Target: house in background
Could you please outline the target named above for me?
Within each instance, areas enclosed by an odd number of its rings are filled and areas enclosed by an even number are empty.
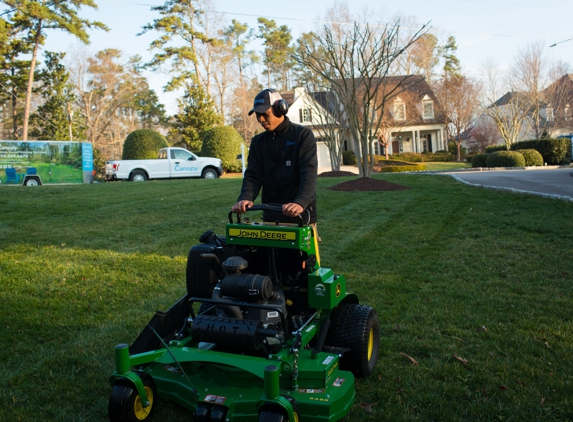
[[[486,146],[491,145],[503,144],[504,140],[494,118],[489,115],[493,109],[507,128],[514,127],[517,141],[536,139],[543,137],[555,138],[560,137],[571,137],[573,133],[573,75],[567,73],[542,91],[538,100],[532,100],[526,93],[518,92],[508,92],[488,107],[490,111],[483,112],[476,120],[470,129],[463,133],[462,146],[467,148],[468,152],[483,152]]]
[[[386,77],[382,83],[391,86],[406,78],[407,82],[399,93],[386,102],[383,121],[376,135],[372,140],[372,147],[375,154],[384,155],[387,147],[389,154],[405,152],[434,152],[447,149],[444,118],[440,112],[439,102],[424,77],[415,75],[406,77],[400,76]],[[319,167],[330,167],[331,161],[328,145],[327,132],[331,139],[339,138],[342,151],[354,151],[354,141],[344,117],[344,112],[334,100],[335,96],[330,92],[320,92],[308,93],[302,88],[295,88],[293,92],[280,94],[290,106],[287,115],[292,122],[309,127],[313,132],[317,141]]]

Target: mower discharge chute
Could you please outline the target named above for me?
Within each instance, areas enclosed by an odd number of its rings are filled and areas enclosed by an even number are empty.
[[[113,387],[108,407],[110,421],[147,421],[152,417],[158,396],[172,400],[193,412],[195,422],[243,421],[276,422],[304,422],[337,421],[348,413],[355,400],[354,376],[363,377],[372,374],[377,361],[379,341],[379,321],[374,309],[360,304],[356,295],[346,293],[346,278],[320,266],[317,236],[313,228],[299,221],[298,226],[275,225],[236,220],[230,214],[225,237],[220,237],[209,231],[199,238],[201,243],[190,248],[186,269],[187,293],[166,312],[158,311],[131,346],[124,344],[116,346],[116,369],[110,380]],[[258,205],[248,209],[280,211],[276,206]]]

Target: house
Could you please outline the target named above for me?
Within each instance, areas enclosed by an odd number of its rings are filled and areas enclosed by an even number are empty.
[[[377,140],[373,144],[375,154],[384,155],[387,147],[389,154],[408,152],[420,153],[425,152],[434,152],[447,149],[447,144],[445,132],[446,127],[444,118],[440,111],[439,101],[431,88],[423,76],[414,75],[410,76],[394,76],[386,77],[382,83],[388,87],[393,87],[402,82],[403,84],[398,93],[387,99],[385,106],[385,113],[380,127],[377,134]]]
[[[566,74],[551,84],[537,96],[531,96],[521,92],[508,92],[490,105],[476,120],[470,129],[463,134],[462,145],[472,152],[482,152],[485,146],[505,143],[498,125],[502,126],[506,137],[512,139],[513,142],[544,137],[556,137],[573,135],[573,74]]]
[[[438,100],[424,77],[417,76],[387,77],[381,82],[388,87],[398,84],[402,81],[407,80],[386,102],[384,114],[381,118],[381,123],[375,136],[372,137],[372,147],[375,154],[382,155],[388,150],[389,154],[405,152],[434,152],[447,149],[444,118],[441,114]],[[332,139],[339,139],[341,151],[354,150],[354,142],[344,111],[333,92],[316,92],[310,93],[301,88],[295,88],[293,92],[281,94],[289,106],[288,116],[291,121],[308,127],[312,130],[317,140],[317,144],[319,167],[329,167],[331,163],[329,147],[333,145]]]

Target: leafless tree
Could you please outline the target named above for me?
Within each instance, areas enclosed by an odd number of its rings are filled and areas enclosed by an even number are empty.
[[[448,132],[457,148],[457,161],[461,161],[461,151],[462,135],[471,125],[476,118],[478,111],[478,104],[481,93],[481,89],[479,83],[470,77],[461,75],[462,76],[451,76],[448,78],[442,78],[436,85],[435,93],[440,102],[441,108],[444,115],[449,124],[449,128]]]
[[[492,119],[487,118],[485,119],[479,119],[471,129],[469,133],[469,139],[467,143],[469,151],[482,153],[485,152],[486,147],[492,145],[496,145],[503,141],[499,131]]]
[[[504,78],[502,73],[493,61],[489,60],[484,65],[484,87],[481,104],[484,115],[492,119],[499,131],[508,151],[511,145],[531,135],[531,130],[539,110],[536,97],[520,91],[516,80],[510,74]]]
[[[345,36],[342,42],[338,41],[337,35],[326,25],[321,33],[313,33],[309,41],[299,46],[293,58],[300,64],[307,67],[328,81],[344,111],[344,124],[348,127],[354,141],[355,151],[358,162],[360,177],[370,177],[374,162],[374,154],[372,143],[383,119],[385,102],[403,90],[409,79],[405,77],[390,89],[384,84],[385,78],[389,75],[393,62],[418,39],[426,30],[425,25],[405,43],[400,41],[400,22],[390,25],[363,25],[356,23],[349,29],[344,29]]]

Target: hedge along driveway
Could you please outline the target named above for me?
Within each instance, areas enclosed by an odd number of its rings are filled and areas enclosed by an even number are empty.
[[[495,170],[481,171],[471,171],[439,173],[443,175],[449,175],[460,181],[474,186],[498,189],[540,195],[573,201],[573,181],[572,168],[555,168],[551,169],[539,168],[531,168],[529,169]]]

